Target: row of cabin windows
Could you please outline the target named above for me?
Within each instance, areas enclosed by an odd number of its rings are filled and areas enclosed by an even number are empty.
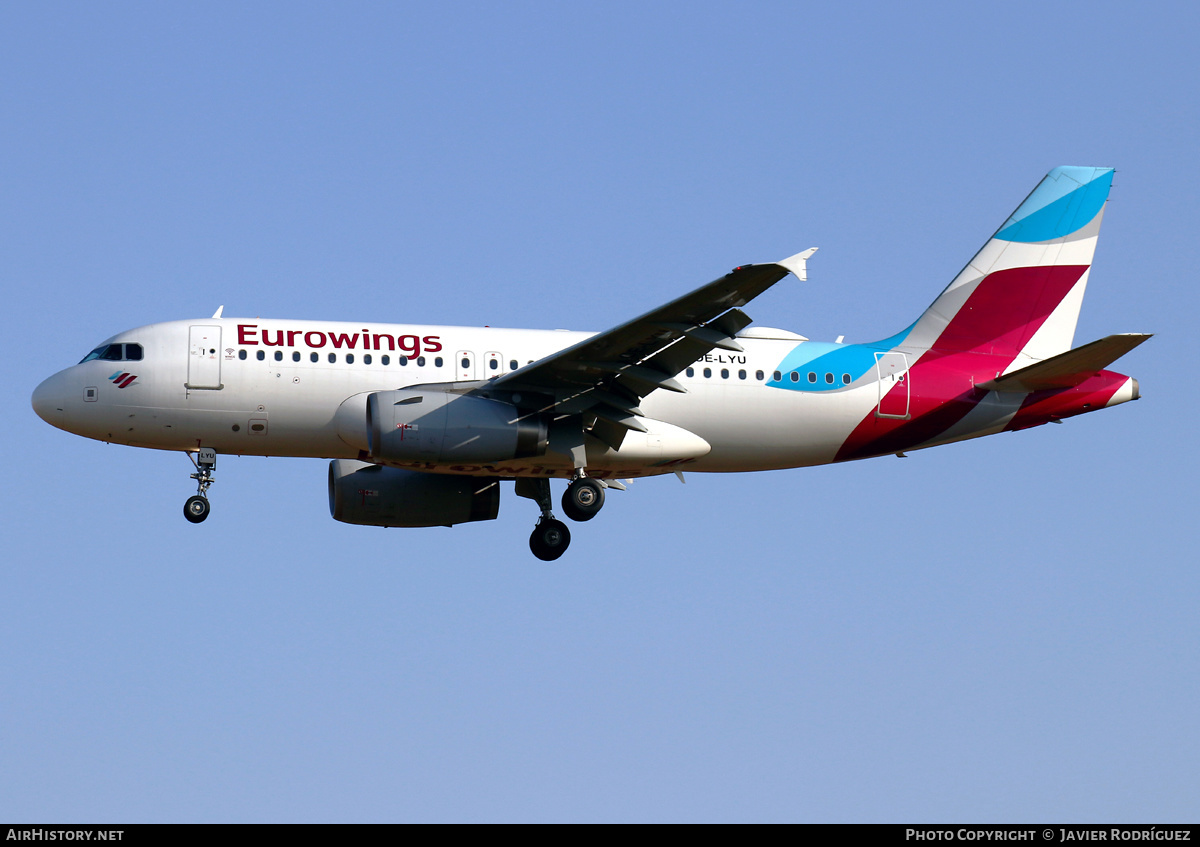
[[[397,365],[406,366],[410,361],[423,368],[427,363],[426,357],[420,356],[413,358],[402,356],[397,358]],[[362,364],[371,365],[374,361],[372,354],[368,353],[362,355]],[[386,366],[391,364],[391,356],[384,354],[379,357],[380,364]],[[352,364],[356,361],[354,353],[346,353],[343,360],[348,364]],[[291,358],[293,362],[301,362],[302,354],[298,351],[293,351]],[[273,355],[274,361],[283,361],[284,355],[282,351],[276,350]],[[444,363],[443,357],[434,357],[433,363],[434,367],[442,367]],[[316,363],[320,361],[320,354],[313,352],[308,355],[311,362]],[[328,363],[336,363],[338,359],[336,353],[328,353],[327,357]],[[256,360],[263,361],[266,357],[266,352],[259,349],[256,353]],[[238,351],[238,358],[245,361],[248,356],[247,351],[243,349]]]
[[[412,361],[419,367],[424,367],[427,363],[426,356],[418,356],[414,358],[399,356],[396,361],[399,366],[406,366]],[[365,365],[371,365],[375,362],[371,353],[364,353],[361,361]],[[384,354],[379,357],[379,364],[383,366],[391,365],[391,356]],[[491,370],[498,370],[500,362],[497,358],[488,359],[488,365]],[[356,361],[354,353],[346,353],[343,360],[346,364],[352,364]],[[433,366],[439,368],[444,366],[444,358],[439,356],[433,359]],[[460,364],[463,369],[471,369],[471,359],[464,357]],[[308,355],[311,362],[316,363],[320,361],[320,354],[313,352]],[[327,361],[332,364],[338,361],[337,353],[328,353]],[[273,357],[275,361],[282,361],[284,357],[283,351],[276,350]],[[263,361],[266,357],[266,352],[259,349],[256,353],[256,360]],[[291,358],[295,362],[301,362],[302,354],[298,351],[294,351]],[[516,370],[519,366],[518,359],[509,361],[509,370]],[[248,357],[248,352],[243,349],[238,351],[238,358],[245,361]],[[141,359],[140,348],[136,359]],[[109,345],[117,347],[122,345]],[[138,345],[125,345],[130,347]]]
[[[81,360],[80,364],[93,360],[116,361],[141,361],[143,357],[143,349],[140,344],[128,343],[124,344],[116,343],[101,346],[92,351]]]
[[[741,369],[736,373],[739,379],[744,380],[748,378],[748,371]],[[730,378],[730,369],[721,369],[720,373],[721,379],[726,379]],[[765,380],[765,373],[761,370],[755,371],[755,378],[760,381]],[[705,378],[711,378],[713,373],[711,368],[704,368],[702,372]],[[688,367],[685,374],[689,377],[694,377],[696,372],[694,367]]]
[[[101,346],[90,352],[80,363],[98,359],[108,361],[140,361],[143,357],[143,349],[140,344],[122,343]],[[406,356],[399,356],[396,363],[400,366],[407,366],[411,360],[420,368],[427,364],[426,356],[418,356],[413,359]],[[488,369],[499,370],[499,358],[488,358]],[[818,373],[809,371],[806,380],[811,384],[818,383]],[[835,385],[835,375],[828,371],[824,376],[825,384]],[[368,365],[374,364],[372,354],[366,352],[362,357],[363,364]],[[791,370],[788,378],[794,383],[800,381],[800,372]],[[391,357],[384,353],[380,358],[380,365],[387,366],[391,365]],[[853,381],[850,373],[842,373],[841,380],[843,385],[848,385]],[[433,358],[433,367],[442,368],[445,362],[441,356]],[[347,364],[355,363],[355,353],[346,353],[344,360]],[[471,368],[471,360],[465,356],[460,363],[463,369]],[[783,372],[776,370],[773,374],[773,380],[779,382],[783,380]],[[257,350],[256,359],[262,362],[267,357],[264,350]],[[721,379],[730,379],[730,369],[720,369]],[[292,351],[293,362],[301,362],[302,354],[298,351]],[[509,370],[518,370],[519,361],[514,359],[509,362]],[[328,353],[327,359],[330,364],[337,362],[337,353]],[[278,350],[274,352],[274,361],[283,361],[283,352]],[[712,368],[703,368],[703,378],[712,378]],[[747,380],[747,370],[740,369],[737,373],[740,380]],[[757,370],[754,377],[760,382],[766,377],[762,370]],[[312,352],[309,357],[311,362],[316,363],[321,358],[318,353]],[[246,349],[238,351],[239,360],[246,360],[248,355]],[[686,373],[688,377],[695,377],[696,369],[688,366]]]
[[[826,384],[831,385],[835,384],[835,374],[827,372],[824,376],[824,380]],[[807,372],[807,380],[810,384],[814,384],[818,382],[818,374],[814,372]],[[852,381],[852,376],[848,373],[843,373],[841,377],[841,381],[843,385],[849,385]],[[789,375],[791,382],[800,382],[800,373],[797,371],[792,371]],[[782,381],[784,375],[779,371],[775,371],[772,378],[777,382]]]

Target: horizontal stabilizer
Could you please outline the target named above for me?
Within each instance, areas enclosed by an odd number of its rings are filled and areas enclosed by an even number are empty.
[[[977,387],[989,390],[1028,392],[1046,389],[1071,387],[1079,384],[1103,369],[1151,337],[1150,334],[1127,333],[1109,336],[981,384]]]

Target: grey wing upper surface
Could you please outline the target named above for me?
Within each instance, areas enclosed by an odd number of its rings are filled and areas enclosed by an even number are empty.
[[[742,352],[734,336],[752,322],[740,308],[790,273],[806,279],[806,261],[817,249],[813,248],[779,262],[740,266],[724,276],[647,313],[487,383],[489,390],[522,391],[542,399],[543,408],[562,414],[588,414],[592,434],[618,447],[627,429],[641,430],[639,400],[655,390],[686,391],[673,377],[713,349]]]

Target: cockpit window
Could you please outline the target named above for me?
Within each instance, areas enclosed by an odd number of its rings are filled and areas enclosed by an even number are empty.
[[[125,360],[140,361],[143,357],[143,347],[138,344],[118,344],[103,345],[90,352],[80,363],[98,359],[109,361],[121,361]]]

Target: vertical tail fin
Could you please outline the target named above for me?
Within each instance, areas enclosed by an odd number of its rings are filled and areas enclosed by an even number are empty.
[[[1114,170],[1110,168],[1056,167],[1038,185],[912,327],[903,343],[904,347],[953,353],[973,351],[1013,356],[1011,370],[1070,350]]]

